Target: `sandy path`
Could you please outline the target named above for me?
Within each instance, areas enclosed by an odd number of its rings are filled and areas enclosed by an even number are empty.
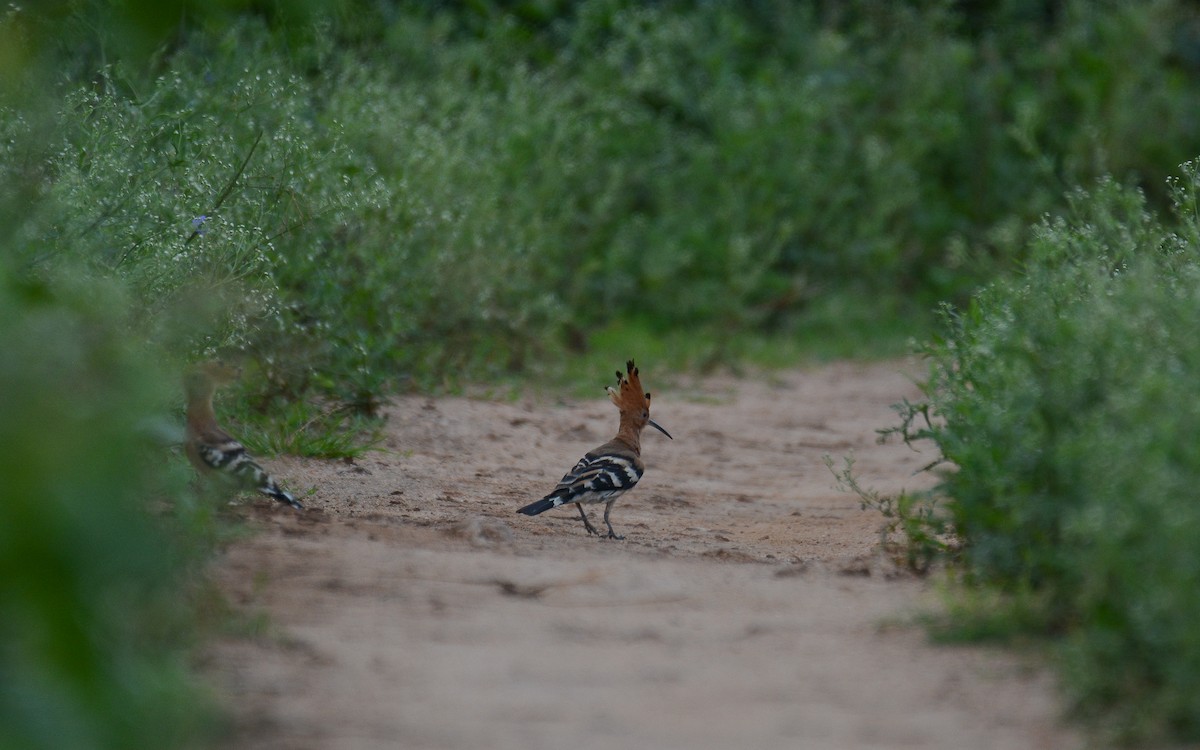
[[[655,418],[675,434],[674,442],[651,430],[643,438],[647,477],[613,509],[613,523],[626,542],[589,539],[573,509],[526,519],[513,510],[549,489],[583,452],[612,436],[617,415],[598,387],[593,401],[563,403],[546,396],[509,404],[467,399],[402,398],[390,409],[387,448],[356,463],[281,460],[272,465],[295,488],[318,487],[302,516],[257,502],[243,509],[263,531],[230,547],[217,563],[217,579],[248,618],[265,612],[270,626],[255,637],[226,638],[211,648],[205,666],[236,718],[233,747],[246,748],[849,748],[1068,748],[1081,742],[1060,723],[1051,678],[1008,654],[928,645],[919,629],[905,624],[915,612],[937,605],[927,582],[897,574],[877,552],[880,517],[834,489],[821,455],[854,452],[867,485],[888,491],[920,483],[911,473],[930,459],[901,445],[876,446],[874,430],[893,421],[888,405],[915,392],[898,363],[861,365],[843,363],[756,379],[666,382],[647,367],[646,383],[655,393]]]

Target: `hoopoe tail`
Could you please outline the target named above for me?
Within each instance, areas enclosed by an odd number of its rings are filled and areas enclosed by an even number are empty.
[[[518,509],[518,513],[524,514],[530,516],[534,516],[546,511],[564,504],[561,497],[553,494],[540,500]]]
[[[303,505],[290,493],[282,489],[273,478],[254,461],[247,458],[233,470],[243,479],[246,485],[267,496],[279,502],[284,503],[298,510],[303,510]]]
[[[303,510],[304,506],[290,493],[278,487],[272,480],[269,485],[257,488],[259,492],[280,502],[288,505],[297,510]]]

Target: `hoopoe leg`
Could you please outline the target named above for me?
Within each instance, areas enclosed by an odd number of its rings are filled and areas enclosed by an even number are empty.
[[[609,519],[610,512],[615,500],[615,498],[606,503],[604,515],[604,520],[608,529],[608,538],[618,540],[623,540],[625,537],[616,534]]]
[[[592,526],[582,506],[582,503],[576,503],[576,507],[579,509],[582,520],[589,535],[595,535],[599,536],[599,532]]]

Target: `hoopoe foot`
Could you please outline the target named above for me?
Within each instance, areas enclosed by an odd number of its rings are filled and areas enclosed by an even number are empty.
[[[581,518],[585,526],[585,528],[589,536],[594,535],[599,536],[599,532],[592,526],[585,512],[580,504],[575,505],[579,509]]]
[[[623,540],[624,536],[617,535],[612,525],[609,517],[612,507],[613,502],[611,499],[606,505],[603,519],[606,525],[608,532],[607,538],[615,540]]]

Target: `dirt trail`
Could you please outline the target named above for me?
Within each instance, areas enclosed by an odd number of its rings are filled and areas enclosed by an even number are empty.
[[[675,442],[650,429],[642,440],[647,476],[613,508],[613,523],[626,542],[588,538],[573,508],[526,519],[514,509],[547,491],[584,451],[612,437],[617,415],[601,391],[589,402],[402,398],[390,410],[386,449],[356,463],[280,460],[271,465],[295,489],[318,488],[303,515],[257,502],[239,510],[255,518],[262,532],[230,547],[217,563],[217,578],[247,619],[266,613],[266,633],[225,639],[210,648],[205,667],[236,718],[233,748],[421,748],[654,748],[1066,748],[1080,746],[1079,737],[1059,723],[1054,687],[1048,675],[1010,655],[981,650],[930,646],[909,618],[937,604],[929,583],[897,573],[878,554],[879,517],[836,489],[821,456],[855,453],[865,483],[888,492],[919,483],[911,474],[930,459],[901,445],[876,445],[874,429],[892,423],[891,403],[917,394],[903,371],[911,362],[864,365],[843,363],[744,380],[725,378],[672,382],[646,367],[645,382],[655,394],[654,418],[674,433]]]

